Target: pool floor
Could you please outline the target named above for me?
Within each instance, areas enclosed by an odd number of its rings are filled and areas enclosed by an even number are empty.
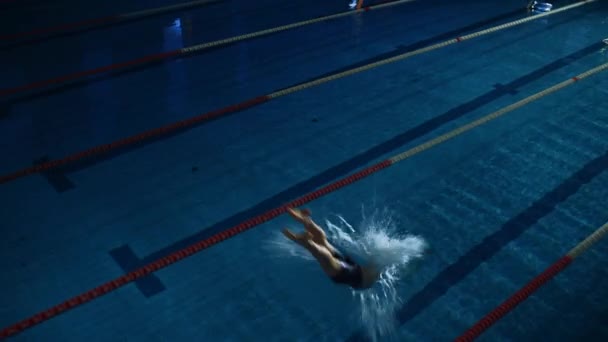
[[[76,73],[306,20],[349,11],[348,1],[214,1],[178,11],[25,39],[6,39],[9,34],[179,4],[175,1],[39,2],[1,1],[0,80],[0,183],[3,281],[0,290],[0,330],[39,314],[53,312],[53,317],[20,328],[7,341],[367,341],[371,324],[361,320],[361,302],[347,287],[332,284],[315,263],[291,256],[276,245],[285,245],[280,229],[297,225],[276,209],[298,200],[323,224],[343,218],[361,232],[374,212],[395,222],[394,239],[415,234],[428,242],[428,251],[402,273],[396,287],[398,298],[390,331],[376,336],[381,341],[448,341],[456,338],[607,221],[608,172],[608,77],[601,71],[515,109],[497,118],[426,149],[424,143],[445,137],[461,127],[608,62],[605,39],[608,11],[606,2],[594,1],[537,19],[324,82],[312,82],[530,16],[521,1],[487,2],[481,1],[415,0],[378,8],[382,1],[364,3],[371,9],[209,49],[84,77]],[[557,276],[485,332],[479,341],[605,341],[608,337],[608,300],[607,241],[600,240]],[[361,178],[364,170],[414,148],[422,151]],[[135,280],[122,282],[132,272],[167,261],[171,255],[178,258]],[[43,86],[36,82],[68,76],[74,80]],[[200,119],[170,131],[165,127],[196,117]],[[304,84],[303,88],[281,96],[278,91]],[[222,232],[235,232],[233,237],[213,243]],[[556,1],[554,9],[574,4],[570,1]],[[84,293],[87,300],[66,301]]]

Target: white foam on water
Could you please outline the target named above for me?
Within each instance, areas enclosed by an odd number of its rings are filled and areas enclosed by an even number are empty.
[[[393,338],[397,324],[395,315],[402,302],[398,290],[402,280],[408,275],[413,261],[422,258],[427,248],[427,244],[423,238],[403,232],[395,220],[395,215],[385,208],[384,210],[374,210],[371,216],[366,217],[363,209],[363,219],[356,229],[343,216],[337,216],[336,223],[326,220],[328,239],[340,249],[360,260],[363,265],[372,263],[380,272],[380,277],[375,286],[367,290],[361,291],[352,290],[352,294],[359,302],[359,316],[364,327],[369,336],[373,341],[382,340],[389,340]]]
[[[357,315],[370,338],[374,341],[394,339],[397,325],[395,314],[402,303],[398,289],[402,285],[401,281],[411,273],[413,261],[421,259],[427,249],[427,242],[421,237],[405,233],[395,220],[396,215],[387,210],[373,210],[372,216],[366,216],[363,208],[361,223],[355,227],[339,214],[335,218],[326,220],[325,228],[328,240],[342,252],[351,256],[363,265],[373,265],[380,273],[379,280],[372,288],[360,291],[351,290],[353,297],[357,302],[359,311]],[[291,256],[314,262],[313,257],[304,249],[281,235],[278,234],[268,242],[268,246],[274,251],[276,256]]]

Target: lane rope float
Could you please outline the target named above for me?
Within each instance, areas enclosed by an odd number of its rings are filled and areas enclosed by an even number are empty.
[[[0,330],[0,338],[12,336],[67,311],[91,301],[96,298],[102,296],[151,273],[157,271],[203,250],[268,221],[286,212],[287,207],[298,207],[358,181],[370,175],[440,144],[508,113],[525,105],[607,69],[608,63],[605,63],[521,100],[483,117],[468,124],[460,127],[383,161],[359,171],[274,209],[254,217],[226,230],[183,249],[170,254],[136,270],[126,274],[41,312],[10,326]],[[579,255],[583,250],[579,248],[572,251],[572,255]]]
[[[601,239],[608,233],[608,223],[607,222],[584,240],[578,244],[564,256],[550,266],[540,274],[534,278],[510,297],[482,318],[459,337],[455,340],[458,342],[469,342],[474,340],[494,324],[514,309],[529,297],[537,290],[555,277],[559,273],[565,269],[578,257],[584,252]]]
[[[0,185],[25,176],[50,170],[75,161],[103,154],[121,148],[172,133],[178,130],[183,129],[214,119],[246,109],[278,97],[283,96],[318,85],[401,60],[450,45],[525,23],[543,17],[578,7],[597,0],[588,0],[564,7],[554,11],[515,21],[493,27],[422,48],[399,55],[328,76],[307,82],[271,93],[247,100],[237,104],[209,112],[162,127],[150,130],[103,145],[98,146],[76,153],[60,159],[50,161],[0,176]]]
[[[217,47],[276,33],[316,23],[348,16],[366,11],[372,9],[377,9],[384,8],[410,2],[415,0],[399,0],[396,1],[368,7],[360,10],[350,11],[303,21],[250,33],[210,42],[165,52],[154,54],[123,62],[108,65],[83,71],[71,73],[65,75],[10,88],[0,89],[0,96],[4,96],[13,95],[46,87],[75,81],[89,77],[129,67],[133,67],[155,62],[161,62],[172,58],[181,57],[210,48]]]

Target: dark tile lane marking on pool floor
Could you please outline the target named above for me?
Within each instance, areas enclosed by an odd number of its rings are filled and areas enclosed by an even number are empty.
[[[136,256],[130,247],[126,246],[124,246],[111,250],[110,254],[123,270],[127,273],[133,270],[138,269],[146,265],[145,263]],[[135,280],[135,284],[139,291],[147,298],[151,297],[165,290],[166,288],[155,274],[153,273],[145,277]]]
[[[517,16],[525,12],[525,10],[520,8],[519,9],[502,14],[456,29],[407,45],[399,45],[392,51],[380,54],[370,58],[331,71],[285,88],[289,88],[315,80],[350,70],[387,59],[434,44],[450,39],[461,36],[468,33],[482,29],[487,26],[491,26],[497,23]]]
[[[445,268],[419,292],[413,295],[397,313],[398,322],[402,325],[414,318],[442,296],[453,286],[457,284],[474,271],[479,266],[497,254],[507,245],[513,241],[544,217],[551,213],[557,205],[565,201],[574,194],[584,185],[588,183],[601,173],[608,170],[608,150],[605,153],[587,163],[578,171],[573,174],[552,190],[548,192],[524,211],[510,219],[498,230],[485,238],[457,260]],[[363,332],[357,332],[346,340],[350,342],[367,341]]]
[[[511,87],[511,88],[505,86],[500,83],[497,83],[492,86],[496,89],[496,90],[505,92],[506,93],[513,95],[517,95],[518,93],[518,91]]]
[[[47,181],[55,190],[56,192],[61,193],[65,192],[71,189],[75,188],[75,184],[68,179],[64,172],[60,169],[54,169],[42,173],[42,175]],[[34,161],[33,165],[38,165],[50,161],[47,155]]]
[[[145,265],[180,250],[249,219],[279,206],[348,174],[366,165],[373,160],[393,151],[412,141],[429,133],[447,123],[457,119],[478,108],[514,91],[519,87],[523,86],[575,61],[601,49],[603,43],[596,43],[546,65],[545,66],[476,98],[469,102],[456,107],[409,130],[348,160],[291,187],[267,199],[248,209],[217,223],[212,226],[138,260],[135,254],[127,244],[117,248],[121,253],[109,253],[125,272],[136,270],[125,265]],[[136,286],[146,289],[150,288],[159,289],[162,288],[152,280],[148,283],[147,276],[136,281]],[[147,291],[143,293],[151,293],[155,291]]]

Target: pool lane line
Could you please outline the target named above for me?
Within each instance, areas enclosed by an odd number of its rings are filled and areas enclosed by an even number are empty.
[[[484,316],[476,323],[455,340],[458,342],[470,342],[477,338],[490,327],[510,312],[529,297],[537,290],[552,279],[559,273],[565,269],[578,257],[606,235],[608,232],[608,222],[603,225],[567,253],[521,288],[510,297],[490,312]]]
[[[56,316],[111,292],[149,274],[157,271],[210,247],[268,221],[285,213],[288,207],[298,207],[358,181],[368,176],[398,163],[482,125],[503,116],[508,113],[593,75],[608,69],[608,63],[605,63],[546,89],[523,99],[485,116],[385,160],[370,166],[283,205],[256,216],[224,231],[168,255],[88,291],[12,325],[0,330],[0,338],[9,337],[39,324]],[[574,250],[571,255],[577,256],[583,250],[582,247]]]
[[[50,161],[16,171],[8,174],[0,175],[0,185],[30,175],[50,170],[73,162],[107,153],[111,151],[177,132],[177,131],[193,127],[194,125],[247,109],[279,97],[364,71],[401,60],[450,45],[508,28],[534,20],[550,14],[571,9],[597,0],[586,0],[553,11],[503,24],[428,46],[355,68],[293,86],[265,95],[260,96],[223,108],[201,114],[197,116],[147,131],[106,144],[90,148],[63,158]]]
[[[167,13],[177,11],[189,9],[209,4],[217,3],[224,0],[197,0],[190,2],[138,11],[134,12],[119,14],[103,17],[89,19],[53,26],[35,29],[29,31],[0,35],[0,42],[5,43],[10,43],[10,41],[35,38],[39,36],[46,36],[55,34],[75,32],[86,29],[92,29],[99,26],[103,26],[120,23],[124,22]]]
[[[308,25],[325,21],[348,16],[374,9],[380,9],[414,1],[416,0],[399,0],[372,6],[366,7],[360,10],[354,10],[302,21],[290,24],[223,39],[165,52],[154,54],[123,62],[108,65],[44,80],[38,81],[23,85],[9,88],[0,89],[0,96],[5,96],[12,95],[73,81],[121,69],[134,67],[155,62],[162,62],[174,58],[183,57],[206,49],[215,48],[245,40],[272,34]]]
[[[566,11],[595,1],[597,0],[584,0],[552,11],[522,19],[517,20],[462,36],[427,46],[419,49],[365,65],[304,83],[275,92],[268,95],[271,99],[282,96],[331,81],[355,74],[388,64],[399,61],[421,54],[485,35],[516,26],[541,18],[545,16]]]

